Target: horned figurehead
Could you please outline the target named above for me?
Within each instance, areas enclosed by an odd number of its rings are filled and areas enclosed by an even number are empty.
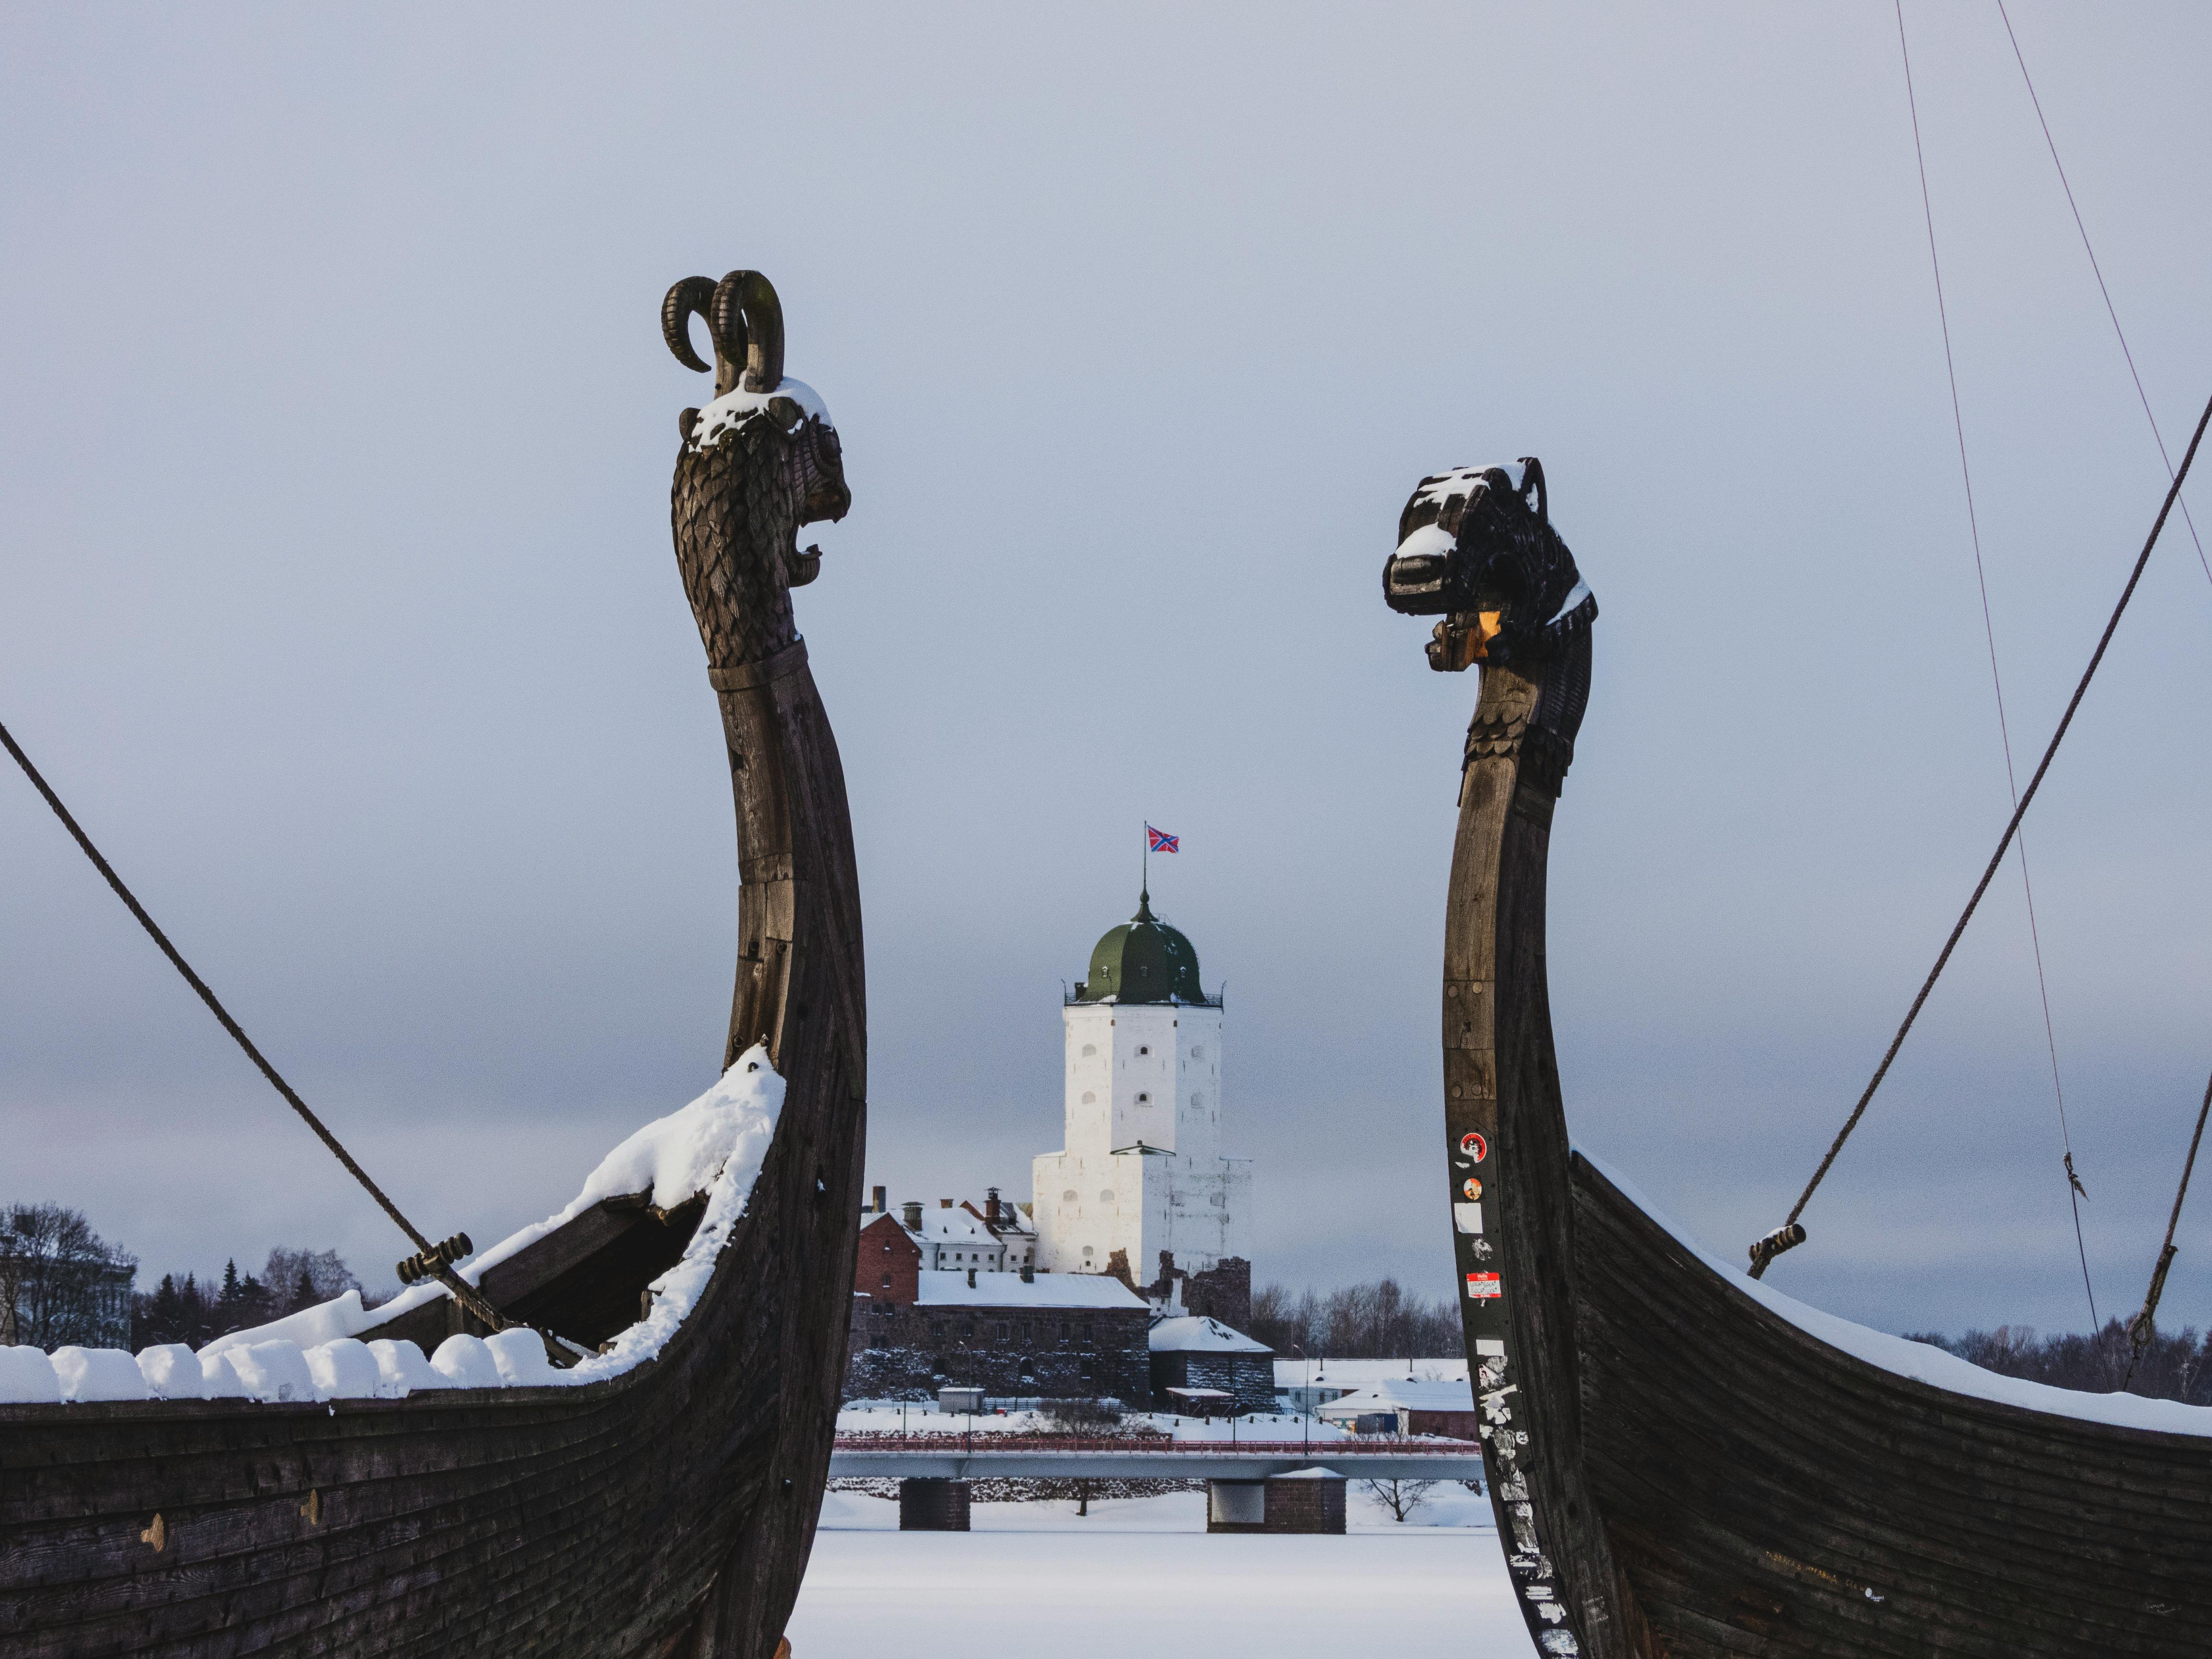
[[[1443,615],[1427,648],[1431,665],[1440,672],[1458,672],[1479,662],[1503,665],[1548,659],[1595,618],[1596,603],[1563,539],[1551,526],[1542,465],[1531,456],[1509,465],[1457,468],[1422,479],[1400,517],[1397,547],[1383,568],[1384,596],[1391,609],[1410,615]]]
[[[672,526],[679,568],[714,671],[730,672],[772,656],[797,640],[788,589],[815,580],[822,561],[818,548],[799,549],[797,533],[805,524],[842,519],[850,507],[838,434],[820,398],[808,386],[784,375],[784,325],[780,301],[769,280],[757,271],[736,270],[717,283],[701,276],[684,278],[669,289],[662,308],[663,336],[674,356],[690,369],[716,375],[714,401],[678,417],[682,440],[672,492]],[[689,331],[694,316],[702,319],[714,353],[712,365],[698,356]]]

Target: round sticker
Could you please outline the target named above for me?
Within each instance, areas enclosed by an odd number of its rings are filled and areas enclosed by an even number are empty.
[[[1466,1199],[1470,1202],[1480,1200],[1482,1191],[1482,1183],[1479,1179],[1469,1176],[1463,1184],[1463,1192]]]
[[[1474,1163],[1480,1163],[1486,1158],[1487,1151],[1486,1140],[1480,1133],[1470,1131],[1461,1138],[1460,1146],[1462,1154]]]

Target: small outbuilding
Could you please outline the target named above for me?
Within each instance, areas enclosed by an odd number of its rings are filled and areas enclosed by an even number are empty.
[[[1404,1379],[1380,1382],[1348,1393],[1318,1407],[1315,1414],[1325,1421],[1338,1421],[1361,1432],[1381,1429],[1402,1434],[1444,1436],[1469,1441],[1480,1438],[1480,1417],[1469,1382],[1464,1379],[1439,1381]]]
[[[1181,1315],[1152,1322],[1149,1334],[1152,1389],[1157,1410],[1188,1410],[1189,1401],[1203,1401],[1202,1414],[1237,1414],[1275,1410],[1273,1351],[1262,1343],[1209,1316]]]

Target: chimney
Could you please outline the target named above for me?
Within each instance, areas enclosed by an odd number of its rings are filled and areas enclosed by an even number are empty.
[[[885,1187],[878,1185],[872,1188],[873,1210],[880,1215],[887,1211],[887,1190]]]
[[[1000,1202],[998,1188],[993,1187],[987,1189],[987,1200],[985,1209],[985,1219],[988,1225],[994,1227],[999,1224],[1000,1218]]]
[[[969,1288],[976,1288],[976,1282],[977,1268],[972,1266],[967,1268],[967,1284]]]
[[[1030,1261],[1024,1260],[1020,1269],[1021,1281],[1025,1284],[1034,1283],[1034,1269]]]
[[[940,1198],[939,1203],[941,1208],[949,1210],[953,1207],[954,1200],[951,1198]]]
[[[918,1230],[921,1227],[923,1206],[920,1200],[908,1200],[902,1204],[902,1218],[905,1226],[910,1229]]]

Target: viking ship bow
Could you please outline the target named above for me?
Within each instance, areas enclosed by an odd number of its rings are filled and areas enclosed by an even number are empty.
[[[1442,1007],[1447,1179],[1465,1332],[1498,1530],[1516,1600],[1540,1653],[1606,1659],[1886,1659],[1922,1656],[2201,1656],[2212,1650],[2212,1413],[2170,1402],[2078,1395],[1991,1376],[1936,1350],[1854,1327],[1796,1304],[1705,1255],[1570,1144],[1548,1009],[1544,912],[1549,831],[1589,693],[1595,601],[1550,520],[1541,465],[1532,459],[1424,478],[1403,514],[1383,587],[1394,610],[1442,617],[1427,651],[1437,669],[1480,668],[1480,695],[1462,757],[1458,832],[1449,881]]]
[[[767,279],[746,270],[678,283],[662,307],[665,336],[679,359],[703,372],[685,329],[702,314],[714,343],[717,398],[684,414],[672,509],[678,563],[706,647],[737,806],[741,933],[736,995],[716,1087],[619,1147],[601,1170],[643,1168],[644,1190],[603,1192],[600,1176],[562,1213],[459,1268],[509,1328],[495,1334],[434,1281],[366,1311],[355,1295],[210,1346],[101,1356],[66,1350],[0,1372],[99,1383],[54,1403],[0,1405],[0,1648],[14,1659],[134,1654],[476,1654],[770,1659],[797,1595],[824,1484],[842,1373],[861,1178],[866,1051],[860,910],[842,774],[788,596],[820,568],[794,532],[848,507],[837,436],[817,395],[782,374],[782,315]],[[694,1179],[623,1155],[719,1135],[725,1150]],[[459,1237],[412,1264],[429,1273],[468,1253]]]

